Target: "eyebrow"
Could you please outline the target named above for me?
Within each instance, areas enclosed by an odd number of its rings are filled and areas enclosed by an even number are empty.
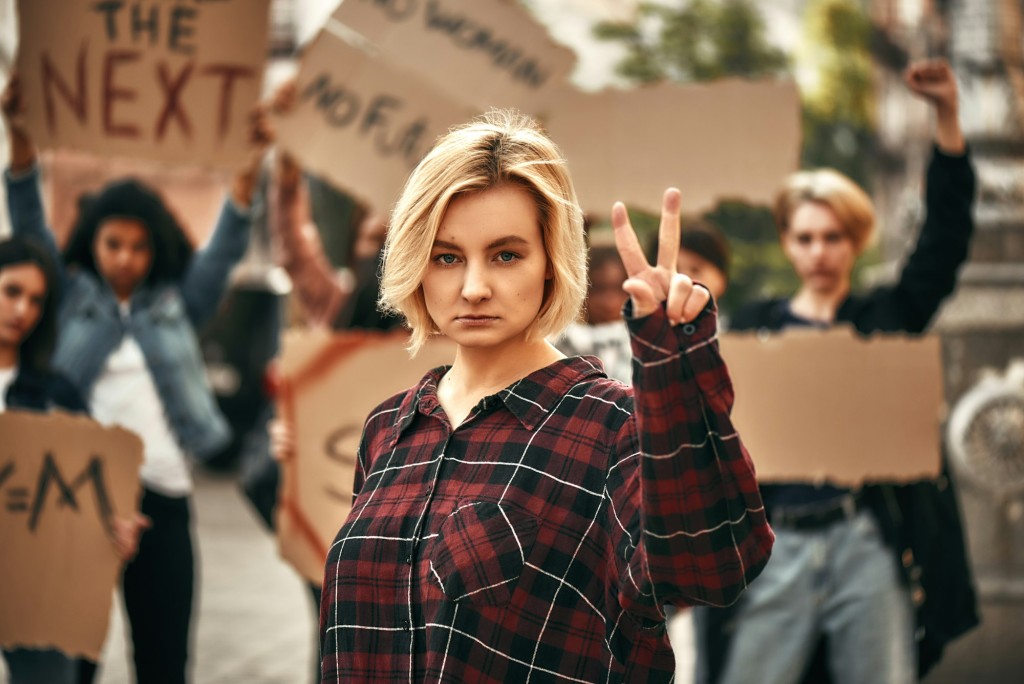
[[[528,241],[523,237],[516,235],[510,235],[493,241],[484,248],[488,250],[511,245],[529,245]],[[440,248],[460,250],[462,248],[457,244],[441,240],[435,240],[432,248]]]

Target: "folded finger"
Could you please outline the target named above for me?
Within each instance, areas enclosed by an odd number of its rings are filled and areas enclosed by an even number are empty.
[[[689,322],[694,320],[700,315],[711,300],[710,292],[703,286],[699,285],[695,285],[692,289],[691,293],[684,303],[680,322]]]
[[[694,286],[692,280],[684,274],[675,274],[670,284],[666,304],[666,312],[671,324],[675,325],[682,322],[684,314],[685,304],[691,296]]]

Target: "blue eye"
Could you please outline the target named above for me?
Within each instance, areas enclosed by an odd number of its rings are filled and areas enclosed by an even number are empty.
[[[503,251],[498,254],[498,260],[503,263],[511,263],[515,261],[520,258],[519,255],[513,252]]]
[[[453,265],[457,260],[456,256],[452,254],[448,253],[443,253],[445,254],[440,254],[434,257],[435,261],[442,265]]]

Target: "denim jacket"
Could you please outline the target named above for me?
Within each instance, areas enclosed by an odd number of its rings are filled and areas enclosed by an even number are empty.
[[[130,300],[130,316],[122,320],[114,293],[104,281],[83,270],[62,270],[62,296],[59,312],[59,337],[52,363],[87,398],[111,353],[119,346],[126,331],[134,337],[141,348],[171,428],[184,450],[199,458],[213,454],[230,440],[230,429],[207,382],[195,330],[214,314],[227,285],[228,274],[247,249],[249,216],[227,200],[209,243],[194,254],[183,278],[179,282],[137,287]],[[61,259],[51,232],[47,229],[38,183],[38,168],[16,178],[6,173],[8,200],[14,234],[31,239],[49,247],[59,265]]]

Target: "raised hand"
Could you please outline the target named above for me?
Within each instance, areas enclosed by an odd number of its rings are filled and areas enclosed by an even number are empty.
[[[625,206],[620,201],[614,204],[612,210],[612,220],[616,245],[628,277],[622,288],[631,296],[634,315],[638,317],[649,315],[664,303],[669,320],[673,325],[691,321],[699,315],[710,299],[710,293],[703,286],[695,285],[689,277],[677,271],[677,262],[680,238],[680,193],[678,189],[670,188],[664,192],[656,265],[648,263],[629,219]]]
[[[244,163],[235,173],[231,190],[233,201],[242,208],[248,208],[251,202],[253,192],[258,181],[263,158],[267,150],[273,141],[273,131],[269,121],[267,105],[259,104],[249,113],[247,121],[247,139],[248,149]]]
[[[936,115],[936,140],[940,148],[949,153],[959,154],[963,152],[965,146],[959,121],[958,108],[958,89],[956,79],[950,66],[944,59],[917,61],[908,67],[903,74],[906,85],[915,95],[925,100],[934,107]]]
[[[944,59],[917,61],[908,66],[903,75],[908,88],[915,94],[931,103],[937,108],[951,108],[955,110],[958,104],[957,99],[958,95],[957,84],[951,68]]]
[[[25,123],[26,108],[18,73],[12,72],[0,100],[0,112],[3,116],[10,142],[10,170],[16,173],[29,169],[34,165],[36,158],[36,151]]]

